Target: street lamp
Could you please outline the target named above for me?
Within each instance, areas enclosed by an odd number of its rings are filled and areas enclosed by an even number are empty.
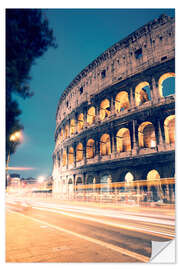
[[[22,135],[21,131],[17,131],[15,132],[12,134],[11,134],[9,138],[10,142],[14,143],[20,141],[21,141],[22,137]],[[8,175],[8,167],[10,159],[10,148],[9,150],[6,164],[6,175]],[[7,176],[6,178],[6,188],[7,186]]]
[[[38,178],[38,182],[40,185],[40,189],[42,189],[43,188],[44,190],[44,183],[45,177],[43,176],[39,176]]]

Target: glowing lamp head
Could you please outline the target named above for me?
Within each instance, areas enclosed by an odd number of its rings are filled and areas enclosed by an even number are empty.
[[[20,141],[22,139],[22,135],[21,131],[18,131],[14,133],[10,136],[10,141],[16,142],[14,141]]]
[[[44,183],[43,182],[45,179],[45,177],[43,176],[39,176],[38,178],[38,182],[40,183]]]

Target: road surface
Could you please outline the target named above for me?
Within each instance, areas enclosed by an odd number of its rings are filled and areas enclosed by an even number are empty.
[[[167,211],[143,211],[128,210],[101,208],[68,203],[61,203],[54,201],[44,201],[36,199],[20,199],[16,200],[12,197],[8,197],[6,201],[6,262],[149,262],[151,255],[151,251],[152,241],[168,241],[174,238],[175,234],[174,224],[175,225],[174,215]]]

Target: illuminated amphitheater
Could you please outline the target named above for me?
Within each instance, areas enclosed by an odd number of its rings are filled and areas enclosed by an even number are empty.
[[[175,67],[175,26],[174,18],[164,15],[148,23],[137,30],[105,51],[78,74],[64,91],[59,100],[56,117],[55,148],[53,155],[53,193],[62,196],[73,198],[79,194],[99,194],[105,192],[120,194],[128,189],[133,194],[150,194],[150,200],[158,201],[160,198],[170,202],[174,202],[175,186],[174,182],[175,174],[175,97],[174,93]]]

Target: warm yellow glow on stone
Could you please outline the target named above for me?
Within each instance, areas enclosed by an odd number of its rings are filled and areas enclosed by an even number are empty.
[[[147,82],[142,82],[138,84],[135,89],[135,102],[136,106],[138,106],[144,103],[149,100],[148,95],[145,90],[142,89],[146,86],[149,86],[149,83]]]
[[[128,183],[133,181],[134,179],[134,175],[133,177],[132,173],[128,172],[125,176],[125,181]]]
[[[63,167],[66,166],[67,160],[67,154],[65,150],[63,152],[62,161],[62,165]]]
[[[164,122],[165,139],[165,140],[167,144],[174,143],[175,143],[175,115],[171,115],[167,117]]]
[[[103,134],[100,139],[100,153],[102,156],[106,155],[110,155],[111,153],[111,149],[110,138],[109,134]]]
[[[156,144],[156,139],[154,127],[152,123],[150,122],[144,122],[139,126],[138,131],[139,146],[142,147],[147,148],[151,148],[152,146],[152,142],[153,140],[153,144],[157,145]]]
[[[79,132],[83,129],[84,123],[84,117],[83,113],[80,113],[78,117],[78,132]]]
[[[86,151],[86,157],[89,159],[94,157],[95,153],[95,143],[93,139],[89,139],[87,142]]]
[[[160,176],[157,170],[153,170],[149,171],[149,173],[147,175],[147,180],[153,180],[160,179]]]
[[[94,123],[95,119],[95,106],[94,108],[93,106],[89,108],[87,114],[87,123],[90,125]]]
[[[117,132],[116,137],[117,152],[123,152],[130,151],[131,149],[131,142],[129,130],[126,128],[122,128]]]
[[[70,147],[69,150],[68,157],[68,161],[69,165],[72,165],[74,162],[74,151],[73,147]]]
[[[106,99],[102,101],[100,105],[100,119],[103,120],[110,115],[110,103],[108,99]]]
[[[68,123],[65,127],[65,140],[69,135],[69,128]]]
[[[125,109],[129,108],[129,102],[128,93],[125,91],[121,91],[123,92],[119,92],[116,96],[115,101],[115,109],[118,113],[119,112],[123,109]]]
[[[73,135],[75,132],[76,126],[75,119],[71,119],[70,124],[70,135]]]
[[[82,160],[83,158],[83,147],[82,143],[79,143],[76,148],[76,158],[77,162]]]

